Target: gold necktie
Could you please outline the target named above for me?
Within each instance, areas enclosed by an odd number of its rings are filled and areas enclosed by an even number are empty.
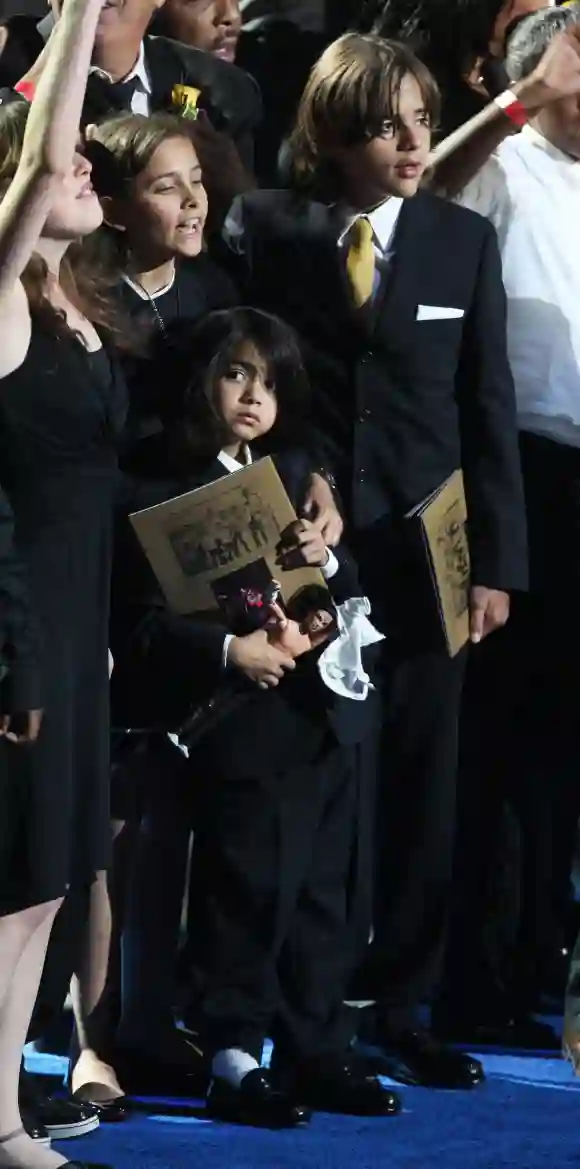
[[[351,286],[355,303],[359,307],[364,306],[372,297],[375,269],[375,256],[373,246],[373,229],[368,218],[363,216],[358,218],[352,226],[348,236],[349,244],[347,258],[347,271]]]

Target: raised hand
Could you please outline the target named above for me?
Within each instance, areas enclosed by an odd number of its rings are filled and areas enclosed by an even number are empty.
[[[534,71],[514,87],[522,103],[531,111],[542,108],[554,101],[580,94],[580,27],[574,26],[557,35],[551,43]]]

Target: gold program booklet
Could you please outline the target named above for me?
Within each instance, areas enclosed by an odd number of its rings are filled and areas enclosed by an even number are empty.
[[[282,568],[278,562],[280,544],[287,529],[296,522],[296,514],[272,460],[268,457],[181,496],[131,515],[133,527],[171,608],[180,614],[207,613],[222,607],[224,599],[243,590],[263,591],[273,579],[280,583],[282,600],[287,604],[306,588],[313,585],[326,588],[322,572],[310,567]]]
[[[440,624],[450,656],[454,657],[469,640],[470,558],[467,531],[467,511],[463,475],[458,469],[445,483],[408,514],[408,519],[415,522],[419,533],[423,556],[429,572]]]

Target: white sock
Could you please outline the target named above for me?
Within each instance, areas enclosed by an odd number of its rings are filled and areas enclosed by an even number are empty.
[[[260,1066],[253,1056],[241,1049],[231,1048],[217,1052],[212,1061],[212,1075],[227,1082],[232,1086],[238,1088],[246,1075]]]

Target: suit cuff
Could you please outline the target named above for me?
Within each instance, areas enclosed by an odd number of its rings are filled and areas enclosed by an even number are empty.
[[[235,635],[231,634],[227,634],[224,639],[223,647],[222,652],[222,668],[225,669],[228,667],[228,660],[229,650],[231,643],[234,639]]]
[[[330,580],[338,573],[340,566],[338,559],[332,550],[333,549],[327,548],[328,558],[326,564],[322,566],[321,570],[325,580]]]

